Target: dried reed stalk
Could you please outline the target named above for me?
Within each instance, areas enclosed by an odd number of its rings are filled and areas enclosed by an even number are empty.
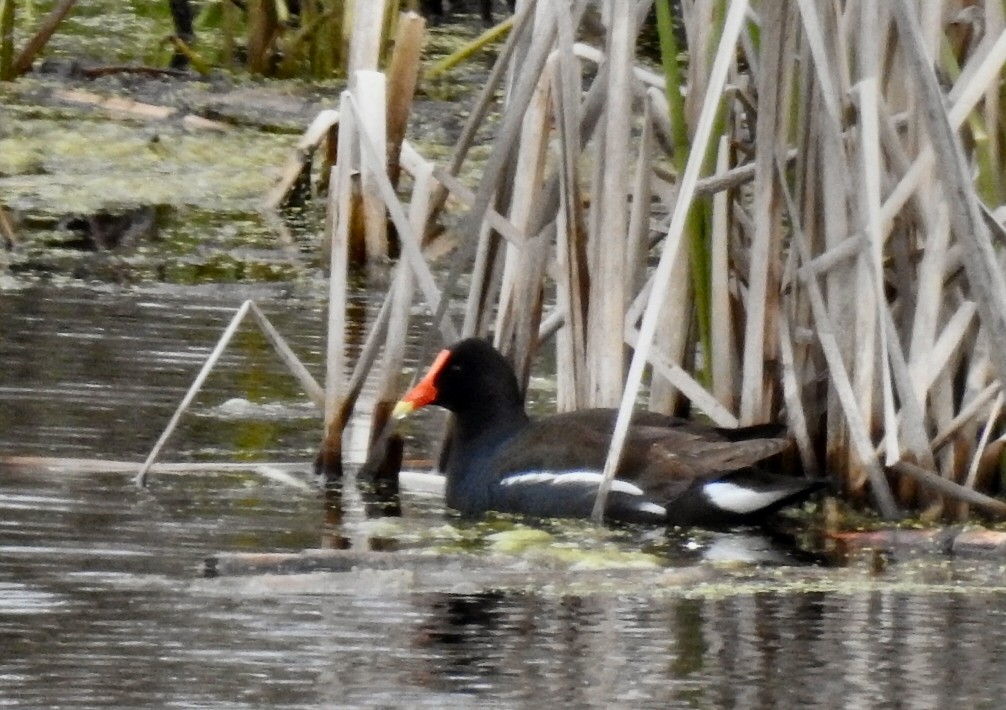
[[[395,227],[401,241],[403,254],[416,277],[418,286],[431,312],[435,313],[440,309],[441,295],[431,271],[422,254],[419,235],[413,229],[386,173],[380,170],[380,166],[385,164],[379,153],[378,147],[373,145],[366,134],[360,134],[359,143],[362,160],[368,164],[389,216]],[[452,342],[457,339],[457,331],[449,319],[438,319],[438,326],[445,342]],[[351,93],[347,93],[349,105],[358,121],[360,115]]]
[[[753,201],[754,232],[750,252],[751,259],[742,368],[740,419],[742,423],[751,424],[767,420],[771,415],[773,393],[775,389],[774,373],[765,373],[764,362],[777,360],[778,339],[777,316],[779,305],[782,233],[782,207],[775,167],[777,161],[783,159],[788,129],[788,116],[785,108],[789,102],[792,72],[785,71],[786,57],[793,52],[793,13],[788,0],[769,4],[763,17],[763,51],[760,61],[758,81],[759,100],[756,133],[760,137],[755,146],[755,190]]]
[[[375,404],[371,419],[371,445],[376,444],[389,425],[391,412],[399,392],[399,379],[405,363],[407,335],[415,286],[415,276],[404,259],[396,266],[391,291],[385,301],[388,307],[388,319],[383,354],[383,366],[380,372]],[[415,167],[413,174],[412,198],[409,206],[408,219],[416,234],[422,233],[430,214],[434,181],[432,163],[423,163]]]
[[[608,67],[605,118],[603,124],[603,143],[598,153],[597,167],[599,181],[589,235],[592,273],[587,339],[587,352],[590,387],[590,404],[594,406],[612,406],[618,402],[622,393],[624,370],[623,332],[626,301],[627,184],[628,180],[632,60],[630,24],[632,20],[629,0],[612,0],[609,6],[611,23],[608,29],[607,58]]]
[[[425,21],[423,17],[413,12],[406,12],[400,16],[391,57],[388,68],[388,102],[387,117],[388,167],[391,183],[397,187],[399,176],[399,157],[406,132],[409,117],[418,80],[421,57],[422,44],[425,34]]]
[[[537,335],[543,304],[543,281],[549,244],[542,238],[527,240],[519,248],[511,244],[506,244],[496,323],[494,330],[496,346],[510,357],[523,391],[530,375],[531,358],[537,345]],[[527,231],[533,205],[543,186],[544,168],[552,118],[549,111],[551,78],[552,73],[547,66],[540,77],[525,115],[514,170],[522,178],[514,185],[510,202],[509,219],[519,231]]]
[[[353,2],[346,5],[352,5],[352,25],[347,66],[347,76],[352,77],[360,70],[377,70],[380,57],[386,5],[386,0],[369,0],[365,2]]]
[[[373,70],[359,70],[353,74],[354,97],[360,112],[359,130],[366,135],[369,144],[375,148],[377,155],[375,162],[363,161],[361,191],[364,226],[365,263],[372,263],[389,256],[386,211],[381,192],[376,183],[378,173],[383,177],[388,175],[387,132],[387,101],[386,80],[383,73]]]
[[[592,515],[596,521],[602,520],[607,495],[623,448],[634,403],[640,388],[643,372],[659,318],[660,304],[679,250],[684,224],[690,205],[725,83],[727,73],[748,4],[746,0],[733,0],[730,5],[714,62],[686,170],[682,177],[677,200],[661,256],[653,280],[653,287],[641,325],[639,337],[631,362],[626,385],[619,407],[611,444],[605,465],[603,481],[599,488]]]
[[[329,276],[330,282],[328,306],[324,420],[323,434],[319,458],[321,472],[330,480],[342,476],[342,433],[346,423],[344,376],[345,368],[346,294],[348,282],[349,238],[352,205],[351,201],[354,154],[353,145],[358,139],[357,130],[359,116],[351,110],[350,92],[343,92],[340,103],[340,122],[338,140],[338,161],[332,170],[329,195],[327,238],[330,248]]]

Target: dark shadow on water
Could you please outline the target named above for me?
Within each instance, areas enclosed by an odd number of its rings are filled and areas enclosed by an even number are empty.
[[[788,524],[769,524],[762,526],[737,527],[725,530],[712,530],[671,528],[667,530],[665,538],[667,549],[672,551],[683,561],[695,564],[703,562],[749,564],[763,566],[836,566],[836,559],[824,546],[822,541],[806,535],[804,530]]]
[[[515,602],[525,604],[528,600],[498,592],[490,591],[476,594],[454,594],[432,595],[428,600],[429,618],[417,628],[414,638],[416,647],[429,661],[425,672],[419,676],[423,685],[442,692],[478,695],[482,689],[506,682],[508,676],[503,649],[529,629],[521,629],[510,612]]]
[[[389,430],[379,435],[371,446],[367,459],[357,472],[356,478],[364,501],[367,517],[398,517],[402,514],[399,485],[399,476],[402,466],[404,450],[404,440],[401,434]]]
[[[349,537],[341,533],[344,519],[343,502],[343,479],[326,480],[322,488],[324,518],[323,522],[320,547],[327,549],[350,549],[352,542]]]

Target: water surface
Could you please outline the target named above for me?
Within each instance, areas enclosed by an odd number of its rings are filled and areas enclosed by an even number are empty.
[[[400,520],[369,519],[355,494],[347,494],[342,518],[334,517],[319,493],[261,476],[250,462],[247,471],[154,476],[148,490],[135,489],[128,472],[85,469],[54,472],[6,465],[0,477],[0,707],[300,708],[331,707],[580,707],[742,708],[816,707],[885,708],[999,707],[1006,690],[1002,649],[1006,648],[1006,601],[999,568],[987,563],[897,561],[878,575],[865,562],[842,570],[803,565],[797,557],[768,567],[702,562],[659,534],[633,529],[605,533],[551,528],[544,548],[603,550],[614,560],[643,548],[664,566],[612,570],[604,584],[578,584],[574,573],[534,574],[539,559],[521,551],[507,553],[534,583],[493,588],[464,577],[431,587],[392,572],[363,571],[304,578],[203,579],[198,569],[205,556],[220,552],[294,551],[323,546],[385,547],[455,556],[463,549],[494,549],[485,531],[465,527],[428,494],[405,497]],[[0,293],[0,454],[142,461],[242,298],[255,297],[317,374],[322,344],[323,287],[119,288],[41,284]],[[302,461],[293,478],[311,483],[310,462],[321,431],[317,416],[261,338],[251,330],[239,337],[163,454],[170,461]],[[431,455],[433,419],[413,424],[410,454]],[[372,313],[375,305],[365,294],[354,299],[358,315]],[[691,552],[709,545],[710,538],[694,538]],[[699,576],[673,576],[698,564]]]

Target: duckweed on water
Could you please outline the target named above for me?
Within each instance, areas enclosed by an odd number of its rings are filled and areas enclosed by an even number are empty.
[[[224,132],[189,132],[171,124],[143,125],[80,119],[76,121],[37,120],[18,122],[0,140],[0,182],[8,205],[13,209],[37,215],[94,212],[112,205],[156,204],[233,210],[255,208],[276,178],[279,170],[295,144],[296,137],[235,128]]]
[[[502,553],[517,554],[536,548],[540,549],[553,543],[555,538],[546,531],[532,528],[518,527],[511,530],[503,531],[484,536],[491,550]]]

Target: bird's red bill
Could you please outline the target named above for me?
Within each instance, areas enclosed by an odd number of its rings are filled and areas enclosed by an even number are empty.
[[[450,356],[450,351],[445,349],[439,353],[425,375],[396,405],[393,412],[394,418],[400,418],[433,402],[437,396],[437,391],[434,382]]]

